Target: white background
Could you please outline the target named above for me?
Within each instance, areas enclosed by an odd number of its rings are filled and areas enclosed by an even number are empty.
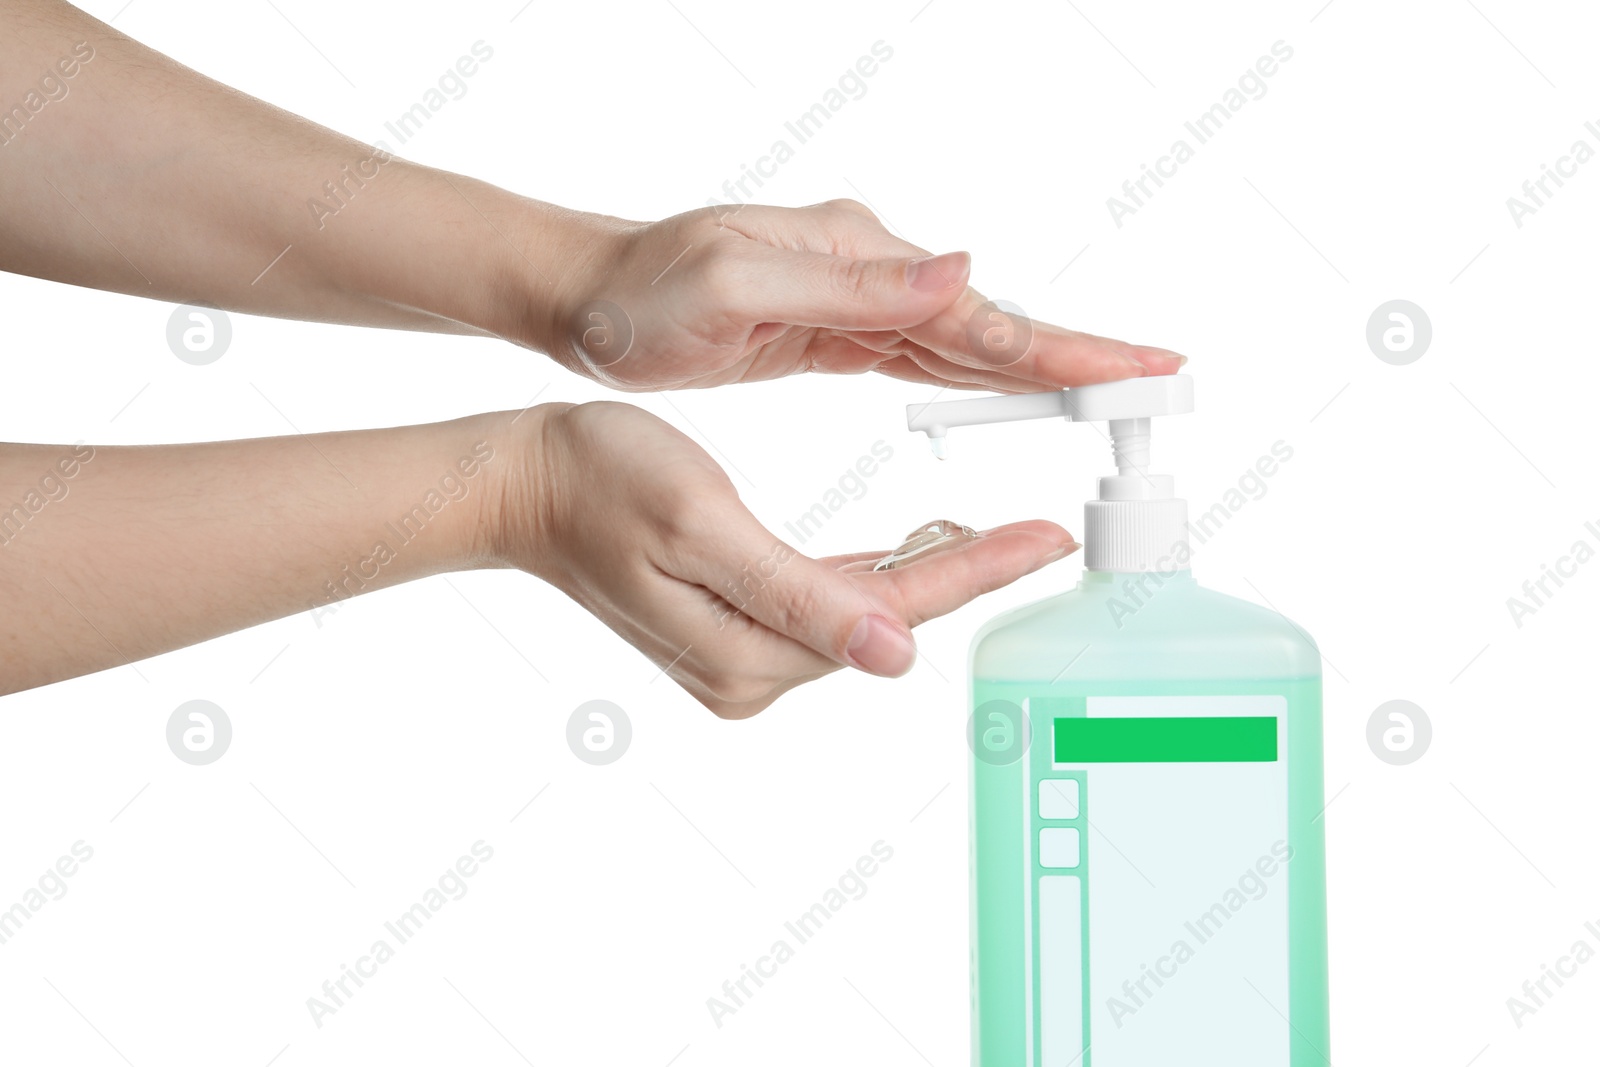
[[[1600,920],[1600,868],[1594,856],[1594,623],[1600,564],[1589,565],[1518,629],[1505,603],[1600,520],[1591,423],[1599,372],[1592,327],[1600,161],[1589,164],[1519,229],[1505,202],[1600,118],[1592,11],[1499,1],[1071,4],[824,0],[782,7],[702,0],[626,4],[215,4],[133,0],[115,25],[207,74],[352,135],[373,140],[481,38],[495,56],[401,153],[570,206],[654,219],[704,204],[881,39],[894,56],[760,194],[787,206],[852,195],[918,245],[974,253],[976,285],[1049,320],[1190,353],[1200,409],[1159,429],[1155,457],[1197,509],[1211,505],[1279,439],[1295,456],[1196,558],[1201,582],[1282,609],[1315,635],[1325,653],[1334,1055],[1343,1063],[1540,1064],[1591,1056],[1600,962],[1589,964],[1519,1029],[1505,1002]],[[531,577],[463,574],[364,597],[317,624],[304,615],[3,702],[1,906],[10,906],[80,838],[95,855],[0,953],[0,1060],[82,1064],[587,1063],[661,1065],[848,1062],[956,1067],[968,1058],[964,656],[971,634],[992,614],[1075,583],[1072,558],[919,631],[923,661],[898,683],[838,673],[743,724],[716,721],[601,625]],[[180,363],[164,341],[170,305],[0,277],[6,376],[0,413],[9,440],[150,443],[377,426],[605,394],[534,355],[496,343],[233,317],[233,347],[210,367]],[[636,400],[702,440],[773,529],[807,511],[880,438],[895,455],[805,550],[884,548],[935,516],[973,525],[1049,516],[1077,530],[1105,445],[1087,429],[1038,424],[966,432],[942,466],[903,430],[903,405],[932,393],[885,379],[813,379]],[[720,1029],[705,1004],[880,838],[895,850],[868,888]],[[480,838],[495,858],[320,1030],[305,1003]],[[1104,204],[1281,39],[1294,56],[1147,206],[1116,228]],[[1433,747],[1412,766],[1385,765],[1366,746],[1367,717],[1392,698],[1415,700],[1433,720]],[[219,763],[192,768],[166,749],[167,716],[195,697],[226,708],[235,738]],[[600,697],[627,709],[635,739],[615,765],[584,765],[563,740],[572,709]],[[1432,317],[1432,348],[1408,367],[1381,363],[1364,340],[1372,309],[1400,297]]]

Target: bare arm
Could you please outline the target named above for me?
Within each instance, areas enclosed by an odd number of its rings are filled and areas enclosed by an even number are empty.
[[[604,221],[533,201],[480,182],[409,163],[212,81],[57,0],[11,0],[0,13],[0,225],[0,268],[34,276],[177,302],[204,303],[261,314],[378,326],[527,337],[531,309],[551,301],[550,286],[587,248],[587,235]]]
[[[0,694],[111,667],[293,613],[322,608],[361,593],[444,571],[515,566],[559,586],[720,715],[753,715],[789,689],[844,666],[892,677],[911,669],[915,654],[910,629],[1075,549],[1066,532],[1047,522],[1018,523],[901,569],[873,572],[874,552],[819,560],[803,556],[762,527],[740,502],[727,476],[692,440],[639,408],[617,403],[545,406],[428,425],[308,436],[150,447],[0,445],[0,676]]]
[[[0,604],[0,692],[10,692],[148,657],[257,623],[336,603],[353,595],[439,572],[488,565],[484,519],[502,482],[497,470],[519,460],[506,449],[510,415],[403,428],[170,446],[0,445]]]
[[[8,0],[0,12],[0,269],[81,285],[255,313],[332,322],[497,336],[548,353],[571,369],[624,389],[660,389],[772,378],[808,370],[851,374],[875,370],[919,383],[1027,391],[1173,372],[1183,361],[1174,353],[1062,329],[999,310],[968,285],[969,257],[957,251],[937,256],[892,234],[862,205],[840,200],[799,210],[729,204],[642,224],[555,207],[468,178],[404,161],[209,80],[58,0]]]

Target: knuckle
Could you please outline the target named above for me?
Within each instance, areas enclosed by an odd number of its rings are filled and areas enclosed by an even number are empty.
[[[837,285],[845,297],[856,299],[864,298],[872,294],[875,277],[875,265],[871,260],[851,259],[838,268],[836,273]]]
[[[673,474],[673,484],[656,494],[646,513],[650,524],[650,556],[671,573],[694,576],[721,597],[725,589],[718,587],[716,577],[728,571],[723,552],[728,542],[727,526],[730,506],[737,507],[737,493],[726,474],[709,463],[699,468],[685,463],[681,470]]]
[[[837,198],[825,202],[820,206],[831,214],[847,217],[877,221],[877,217],[873,211],[865,205],[858,201],[850,198]]]
[[[656,521],[661,538],[670,546],[691,546],[702,542],[711,530],[706,503],[707,494],[680,483],[676,490],[665,495],[658,504],[656,510]]]
[[[743,256],[736,252],[730,243],[719,241],[710,245],[700,257],[697,266],[698,281],[715,300],[724,301],[742,291],[747,272],[747,267]]]
[[[823,597],[818,589],[808,584],[792,583],[775,597],[770,610],[775,618],[775,629],[788,636],[798,639],[812,628],[824,610]]]

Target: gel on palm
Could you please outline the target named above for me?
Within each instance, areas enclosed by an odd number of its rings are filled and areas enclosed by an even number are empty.
[[[1172,478],[1148,472],[1151,417],[1193,410],[1192,378],[1176,374],[1060,391],[908,406],[908,426],[941,444],[950,427],[1048,417],[1108,423],[1118,472],[1100,480],[1100,498],[1085,505],[1083,578],[1075,589],[1006,613],[983,626],[971,648],[973,1063],[979,1067],[1160,1067],[1210,1063],[1241,1067],[1326,1067],[1329,1041],[1324,854],[1320,655],[1306,633],[1276,612],[1205,589],[1190,576],[1186,503],[1173,497]]]

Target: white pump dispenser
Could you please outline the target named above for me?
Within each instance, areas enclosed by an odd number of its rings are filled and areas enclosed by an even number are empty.
[[[1148,472],[1152,417],[1193,412],[1193,380],[1188,374],[1137,378],[1052,392],[1009,395],[907,405],[907,428],[928,435],[936,455],[943,459],[946,432],[953,427],[1059,417],[1069,422],[1107,422],[1118,473],[1099,479],[1099,499],[1086,502],[1084,527],[1085,565],[1088,570],[1121,572],[1172,571],[1188,567],[1187,502],[1174,498],[1172,477]]]

